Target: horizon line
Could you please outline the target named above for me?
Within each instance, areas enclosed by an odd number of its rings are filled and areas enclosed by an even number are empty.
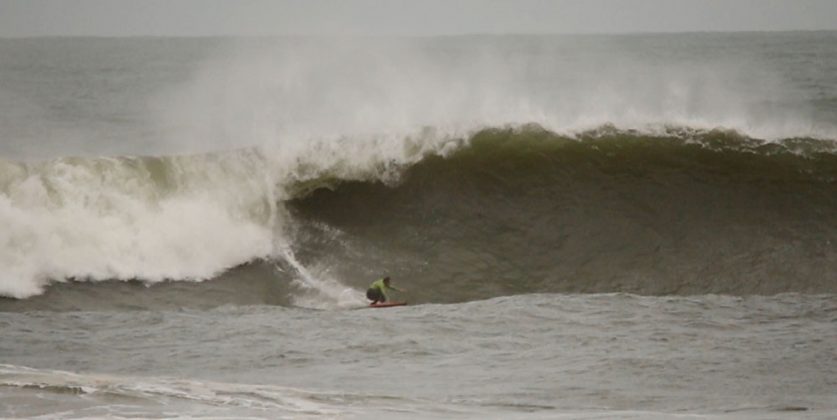
[[[275,34],[121,34],[52,34],[30,35],[0,35],[0,39],[50,39],[63,38],[96,39],[163,38],[197,39],[218,38],[452,38],[475,37],[515,37],[538,36],[620,36],[665,35],[712,34],[749,34],[772,33],[798,33],[837,32],[837,29],[792,29],[770,30],[756,30],[744,29],[742,30],[696,30],[674,31],[642,31],[620,32],[506,32],[502,33],[490,32],[477,32],[426,34],[303,34],[299,33]]]

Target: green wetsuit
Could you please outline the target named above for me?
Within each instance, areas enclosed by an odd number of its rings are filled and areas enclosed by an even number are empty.
[[[381,278],[372,283],[369,287],[371,289],[376,289],[380,291],[386,300],[389,300],[389,296],[386,294],[387,290],[399,290],[394,288],[386,286],[386,285],[383,278]]]

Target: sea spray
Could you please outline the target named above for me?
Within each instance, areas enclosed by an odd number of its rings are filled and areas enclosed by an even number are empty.
[[[365,302],[362,293],[343,284],[330,273],[327,267],[317,266],[310,268],[299,262],[289,244],[283,243],[276,247],[275,257],[280,258],[283,263],[291,268],[292,273],[288,273],[292,276],[291,284],[299,290],[294,295],[293,302],[294,306],[321,309],[332,309],[336,307],[353,307],[362,306]],[[273,265],[277,271],[285,272],[278,262]]]
[[[657,54],[655,40],[640,40],[628,49],[608,38],[521,37],[499,43],[477,38],[383,40],[379,39],[282,39],[271,42],[233,42],[218,50],[203,62],[187,82],[163,91],[155,101],[155,119],[169,128],[163,150],[218,150],[254,146],[282,147],[288,159],[301,156],[293,151],[310,148],[311,142],[341,142],[341,152],[362,146],[366,151],[389,155],[403,146],[403,140],[427,128],[441,138],[466,137],[483,128],[534,123],[556,133],[568,135],[611,124],[622,129],[650,130],[666,126],[690,127],[707,131],[719,126],[769,141],[796,136],[837,138],[833,121],[818,121],[805,93],[758,54],[748,62],[719,49],[711,59],[678,61]]]

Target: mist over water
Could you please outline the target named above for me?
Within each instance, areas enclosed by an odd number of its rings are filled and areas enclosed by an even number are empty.
[[[563,134],[611,123],[623,129],[673,125],[709,129],[720,127],[737,130],[758,138],[774,139],[798,136],[833,138],[834,124],[827,101],[835,95],[827,76],[833,72],[831,33],[774,34],[767,40],[763,34],[720,34],[653,36],[544,36],[409,38],[398,39],[360,38],[345,40],[321,38],[238,39],[30,39],[2,41],[4,120],[3,156],[12,157],[56,157],[72,155],[168,155],[264,146],[301,147],[342,138],[353,144],[377,138],[381,146],[399,147],[406,137],[429,128],[445,136],[488,126],[534,123]]]
[[[169,147],[188,146],[192,151],[250,145],[281,147],[276,156],[307,156],[314,146],[343,138],[338,152],[361,153],[352,160],[368,158],[370,153],[398,153],[407,137],[423,143],[465,136],[481,128],[534,123],[561,134],[570,134],[612,124],[621,129],[655,130],[670,125],[710,130],[719,127],[770,140],[799,136],[834,138],[834,120],[818,113],[813,97],[834,96],[833,87],[813,85],[803,77],[834,65],[827,62],[775,62],[771,44],[762,43],[757,35],[731,35],[717,39],[712,36],[638,37],[471,37],[386,40],[376,38],[341,41],[318,39],[237,42],[226,46],[192,75],[192,80],[163,94],[162,119],[170,127],[181,128],[166,142]],[[821,53],[808,46],[797,53],[802,56]],[[814,48],[826,49],[827,35]]]

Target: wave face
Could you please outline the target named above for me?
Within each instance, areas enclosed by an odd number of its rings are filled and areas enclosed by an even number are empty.
[[[345,262],[350,278],[370,266],[397,273],[427,300],[458,300],[530,292],[627,292],[645,294],[768,294],[782,292],[834,293],[837,289],[832,275],[837,267],[834,214],[837,204],[837,160],[832,143],[800,138],[776,143],[757,142],[729,132],[703,132],[686,139],[678,136],[654,137],[605,129],[573,139],[532,127],[521,129],[491,129],[476,134],[468,146],[446,157],[433,156],[409,168],[397,187],[365,182],[344,183],[332,189],[320,189],[291,203],[297,217],[314,227],[304,237],[311,258]],[[344,233],[349,245],[334,246],[315,230],[323,224]]]

